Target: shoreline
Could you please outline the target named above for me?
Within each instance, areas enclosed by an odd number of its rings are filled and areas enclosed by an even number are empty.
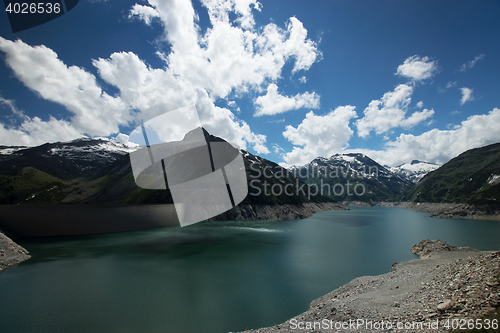
[[[500,221],[500,205],[481,205],[458,203],[432,203],[424,202],[420,203],[410,202],[380,202],[376,203],[356,202],[343,202],[344,205],[358,207],[384,207],[401,208],[413,210],[419,212],[431,213],[430,217],[459,219],[482,220],[489,220]]]
[[[16,243],[6,236],[0,231],[0,272],[8,267],[15,265],[27,260],[31,257],[26,249]]]
[[[390,272],[377,276],[365,276],[357,278],[329,293],[313,301],[307,311],[279,325],[244,332],[263,333],[281,332],[285,333],[300,332],[374,332],[374,329],[362,325],[356,328],[340,329],[330,325],[352,321],[363,320],[363,324],[379,322],[394,323],[392,328],[377,329],[376,332],[449,332],[444,326],[447,320],[466,319],[477,319],[500,305],[500,251],[481,251],[470,248],[457,248],[439,240],[425,240],[412,247],[411,252],[420,256],[420,259],[394,264]],[[422,327],[417,324],[412,328],[400,329],[395,326],[399,323],[421,323]],[[439,323],[439,329],[429,329],[430,323]]]

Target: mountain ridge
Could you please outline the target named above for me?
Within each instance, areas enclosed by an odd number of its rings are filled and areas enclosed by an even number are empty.
[[[400,200],[405,201],[441,203],[497,204],[500,200],[500,143],[493,144],[468,150],[462,153],[449,161],[439,168],[429,173],[418,182],[415,187],[411,188],[400,197]]]

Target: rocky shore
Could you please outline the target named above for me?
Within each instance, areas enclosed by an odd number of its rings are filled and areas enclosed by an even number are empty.
[[[439,240],[425,240],[414,246],[410,251],[422,258],[407,262],[394,264],[390,272],[379,276],[368,276],[357,278],[332,292],[312,302],[309,310],[277,326],[249,331],[256,333],[289,332],[447,332],[453,323],[458,324],[460,319],[477,319],[500,305],[500,252],[483,252],[470,248],[457,248]]]
[[[10,266],[17,264],[30,258],[27,250],[22,247],[11,240],[11,239],[0,232],[0,271]]]
[[[381,207],[392,207],[410,209],[421,212],[425,212],[432,213],[431,217],[467,219],[492,220],[500,220],[500,205],[476,205],[468,204],[446,203],[426,203],[404,202],[382,202],[375,205]]]
[[[348,208],[339,203],[326,202],[322,203],[311,203],[295,204],[273,205],[241,204],[230,210],[212,219],[213,220],[231,220],[235,221],[242,220],[290,220],[307,218],[311,216],[316,212],[332,210],[348,210]]]

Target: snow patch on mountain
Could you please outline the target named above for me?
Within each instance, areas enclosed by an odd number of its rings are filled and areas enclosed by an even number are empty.
[[[1,147],[0,150],[0,155],[10,155],[20,150],[26,149],[28,147],[20,146],[18,147]]]
[[[414,160],[410,163],[406,163],[396,167],[389,168],[390,171],[415,183],[421,180],[426,174],[439,168],[440,166],[435,164]]]

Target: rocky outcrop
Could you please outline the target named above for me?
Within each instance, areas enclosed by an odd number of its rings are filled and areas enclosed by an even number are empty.
[[[0,232],[0,271],[10,266],[17,264],[30,258],[27,250],[22,247],[11,240],[11,239]]]
[[[422,259],[428,258],[433,255],[440,254],[444,252],[481,252],[477,250],[470,247],[458,247],[450,245],[443,241],[439,240],[424,240],[415,245],[411,248],[410,252],[417,255]]]
[[[368,276],[357,278],[332,292],[312,302],[308,311],[277,326],[249,331],[256,333],[287,332],[356,332],[360,333],[377,332],[449,332],[446,323],[451,324],[453,320],[479,318],[500,305],[500,252],[483,252],[468,248],[457,248],[439,240],[435,241],[426,240],[413,247],[413,252],[418,253],[426,258],[395,264],[390,273],[377,276]]]
[[[226,212],[210,220],[221,220],[219,221],[230,220],[234,221],[241,220],[290,220],[307,218],[317,212],[331,210],[349,210],[343,204],[328,202],[322,203],[312,203],[294,204],[272,205],[246,204],[241,204]]]

